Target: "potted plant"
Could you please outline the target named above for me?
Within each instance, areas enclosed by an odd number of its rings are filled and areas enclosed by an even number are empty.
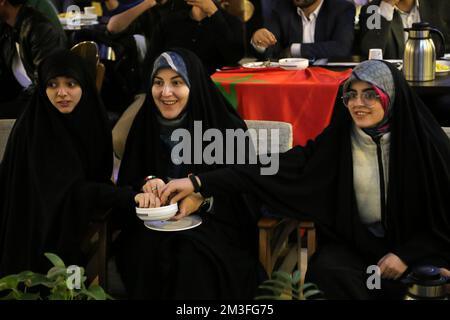
[[[24,271],[18,274],[14,274],[6,276],[0,279],[0,300],[100,300],[113,299],[97,284],[92,284],[87,288],[85,284],[86,279],[84,268],[77,266],[68,266],[67,268],[61,258],[54,254],[45,252],[45,256],[52,262],[53,266],[46,274],[35,273],[31,271]]]
[[[281,271],[274,271],[271,278],[265,281],[258,287],[266,293],[256,296],[254,300],[297,300],[318,299],[322,297],[322,293],[314,283],[302,283],[300,271],[298,270],[292,273]]]

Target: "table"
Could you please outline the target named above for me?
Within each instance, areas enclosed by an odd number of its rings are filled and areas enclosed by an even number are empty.
[[[250,120],[269,120],[290,122],[293,126],[293,139],[294,145],[305,145],[309,139],[314,139],[329,123],[332,113],[335,100],[340,84],[351,75],[351,69],[338,72],[318,67],[310,67],[304,70],[283,70],[279,68],[251,69],[243,69],[219,71],[212,75],[212,79],[231,104],[236,108],[243,119]]]

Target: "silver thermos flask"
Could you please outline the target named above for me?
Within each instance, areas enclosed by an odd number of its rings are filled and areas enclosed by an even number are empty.
[[[436,61],[436,49],[430,34],[434,33],[438,34],[445,52],[445,42],[443,34],[438,30],[429,26],[429,24],[425,22],[418,23],[414,23],[411,28],[403,29],[408,32],[408,39],[405,46],[403,61],[403,72],[407,81],[430,81],[435,79]]]
[[[446,284],[450,283],[450,279],[441,275],[440,272],[440,268],[430,265],[416,266],[402,281],[402,282],[408,286],[407,293],[404,298],[406,300],[449,300],[446,291]]]

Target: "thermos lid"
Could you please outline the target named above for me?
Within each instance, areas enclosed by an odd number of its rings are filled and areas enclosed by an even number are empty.
[[[411,28],[405,28],[404,31],[422,31],[429,30],[430,28],[430,24],[427,22],[415,22],[417,23],[413,23]]]
[[[409,281],[408,282],[420,285],[427,286],[435,286],[442,285],[446,283],[448,279],[440,274],[440,269],[434,266],[428,265],[421,266],[415,267],[412,271],[407,277]]]

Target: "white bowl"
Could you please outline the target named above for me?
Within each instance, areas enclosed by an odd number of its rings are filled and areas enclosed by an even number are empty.
[[[178,210],[178,206],[176,202],[175,204],[170,205],[156,208],[140,208],[136,207],[136,212],[139,218],[143,220],[166,220],[172,217],[176,214]]]
[[[285,58],[279,60],[279,66],[284,69],[289,70],[298,70],[305,69],[307,68],[309,64],[309,60],[308,59],[300,58]]]

